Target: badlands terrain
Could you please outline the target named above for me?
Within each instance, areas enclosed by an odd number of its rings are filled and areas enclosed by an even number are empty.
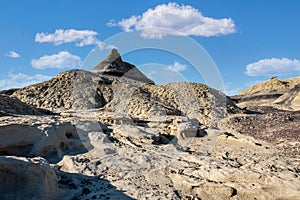
[[[202,84],[185,82],[157,85],[143,74],[132,64],[124,62],[116,50],[112,50],[110,54],[91,71],[75,70],[63,72],[48,81],[23,88],[0,91],[0,199],[128,199],[242,199],[281,199],[300,200],[300,77],[282,80],[273,77],[267,81],[254,86],[233,97],[228,97],[221,92]]]

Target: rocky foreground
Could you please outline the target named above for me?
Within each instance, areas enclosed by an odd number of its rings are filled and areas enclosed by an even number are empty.
[[[222,93],[205,85],[194,83],[173,83],[157,86],[130,63],[123,62],[117,51],[113,50],[110,55],[91,72],[80,70],[74,70],[61,73],[49,81],[19,89],[13,89],[0,92],[0,167],[0,199],[186,199],[300,199],[300,156],[299,147],[300,113],[297,109],[297,101],[291,101],[293,106],[278,108],[272,104],[258,103],[251,107],[249,95],[242,94],[231,99]],[[294,92],[294,88],[280,92],[282,100],[285,92]]]

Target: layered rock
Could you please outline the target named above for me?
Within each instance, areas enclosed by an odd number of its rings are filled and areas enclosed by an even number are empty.
[[[281,96],[274,101],[274,104],[280,108],[284,108],[288,110],[300,110],[300,83],[290,90],[286,92]]]
[[[299,108],[298,103],[299,105],[299,93],[298,95],[300,81],[300,77],[291,78],[279,80],[275,77],[271,77],[268,81],[257,84],[241,92],[237,95],[230,98],[240,107],[259,106],[270,106],[281,109],[288,110],[298,110]]]
[[[104,60],[94,67],[92,71],[97,74],[102,75],[106,75],[125,78],[130,79],[149,84],[154,84],[154,82],[148,78],[133,65],[129,63],[123,61],[119,53],[116,49],[112,49],[110,53]]]
[[[288,81],[282,80],[278,80],[277,77],[271,77],[269,80],[261,83],[259,83],[247,89],[240,92],[240,95],[260,94],[262,95],[265,94],[279,94],[283,93],[287,91],[292,87],[289,83]]]

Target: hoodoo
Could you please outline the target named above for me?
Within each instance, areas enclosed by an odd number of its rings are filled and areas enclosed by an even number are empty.
[[[150,84],[154,84],[154,82],[148,78],[141,72],[137,69],[137,67],[129,63],[123,61],[119,53],[116,49],[112,49],[110,53],[104,60],[94,67],[92,71],[97,74],[102,75],[106,75],[119,77],[126,78],[146,83]]]

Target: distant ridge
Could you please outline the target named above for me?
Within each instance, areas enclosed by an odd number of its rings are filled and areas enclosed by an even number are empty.
[[[269,80],[255,85],[245,90],[241,91],[239,95],[259,94],[265,94],[278,93],[282,93],[286,92],[291,89],[296,85],[297,85],[297,80],[299,84],[300,82],[300,77],[298,77],[291,79],[284,79],[280,80],[276,78],[278,77],[271,77]]]
[[[300,110],[300,91],[299,93],[300,85],[300,77],[289,78],[280,80],[275,77],[271,77],[269,80],[255,85],[245,90],[242,91],[237,95],[230,98],[240,107],[259,106],[271,106],[279,109],[290,110]]]

